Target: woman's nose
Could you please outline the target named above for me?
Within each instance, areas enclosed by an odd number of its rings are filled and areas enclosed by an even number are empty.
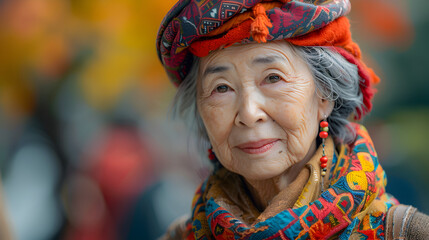
[[[269,118],[265,110],[264,102],[265,103],[264,97],[257,93],[246,93],[241,96],[236,117],[235,118],[235,124],[238,126],[243,126],[252,127],[258,123],[264,122]]]

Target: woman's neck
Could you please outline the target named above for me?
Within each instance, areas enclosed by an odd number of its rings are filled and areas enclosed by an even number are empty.
[[[316,151],[316,144],[315,142],[311,145],[310,149],[304,159],[293,165],[280,175],[269,179],[259,180],[245,179],[245,182],[250,192],[252,198],[257,208],[262,211],[269,205],[271,200],[277,195],[278,195],[281,190],[285,188],[296,179],[298,175],[305,166],[308,161],[309,161]]]

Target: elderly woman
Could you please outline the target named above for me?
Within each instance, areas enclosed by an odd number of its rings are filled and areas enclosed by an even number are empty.
[[[352,40],[346,15],[351,8],[348,0],[277,0],[181,0],[174,6],[163,20],[157,40],[158,53],[170,78],[178,88],[174,108],[187,119],[194,118],[197,131],[202,140],[210,144],[210,158],[214,165],[213,172],[197,191],[194,199],[191,217],[173,225],[165,237],[176,239],[298,239],[358,238],[369,239],[423,239],[428,237],[429,218],[410,206],[401,205],[385,192],[386,178],[369,135],[363,126],[349,122],[350,116],[359,119],[371,110],[372,86],[380,80],[362,61],[359,47]]]

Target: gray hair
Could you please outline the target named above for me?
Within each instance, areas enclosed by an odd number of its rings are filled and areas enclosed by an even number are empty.
[[[291,45],[295,52],[302,57],[309,67],[313,75],[317,89],[317,93],[323,96],[319,96],[334,103],[334,108],[327,120],[329,124],[329,131],[334,138],[344,143],[349,143],[353,141],[355,137],[355,133],[352,128],[347,127],[349,122],[348,118],[358,109],[362,109],[362,101],[363,97],[359,85],[362,80],[358,74],[358,70],[356,65],[350,63],[334,50],[326,47],[304,47]],[[195,57],[193,65],[190,72],[180,85],[176,94],[173,107],[173,115],[181,117],[197,134],[201,141],[199,144],[205,147],[209,146],[209,139],[203,121],[197,110],[196,100],[197,92],[197,76],[200,63],[199,58]]]

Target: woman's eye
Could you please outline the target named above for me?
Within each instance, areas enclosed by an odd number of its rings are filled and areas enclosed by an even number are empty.
[[[215,91],[219,93],[223,93],[227,92],[230,88],[226,85],[220,85],[216,87]]]
[[[270,75],[264,80],[268,83],[275,83],[281,80],[281,77],[278,75],[272,74],[274,75]]]

